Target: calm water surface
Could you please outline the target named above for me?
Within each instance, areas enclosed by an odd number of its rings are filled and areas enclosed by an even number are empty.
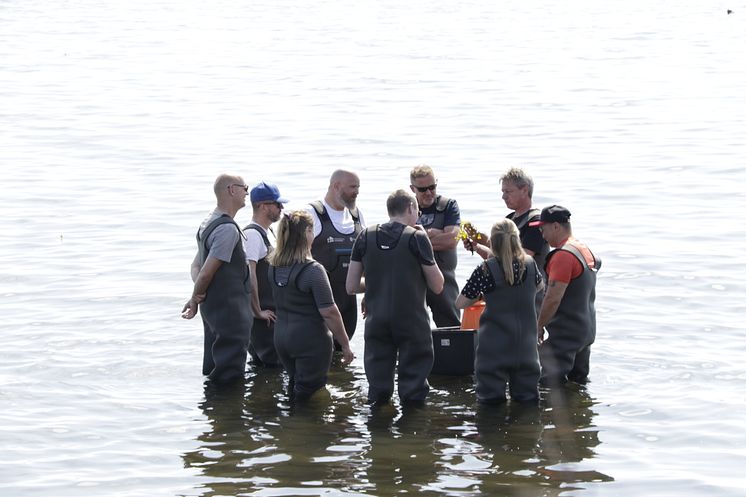
[[[510,1],[210,2],[153,0],[56,2],[7,0],[0,2],[0,210],[0,296],[2,361],[0,368],[0,495],[39,496],[396,495],[559,495],[742,496],[746,413],[743,256],[746,137],[746,3],[703,1]],[[561,203],[572,210],[575,232],[605,260],[598,284],[598,339],[594,348],[592,381],[587,387],[544,392],[540,408],[478,408],[471,378],[433,377],[430,401],[423,410],[403,410],[397,403],[374,413],[363,403],[366,386],[361,360],[332,370],[328,395],[304,407],[289,403],[281,374],[250,370],[246,389],[219,393],[205,391],[200,371],[201,325],[178,317],[191,288],[188,270],[195,248],[194,231],[213,204],[211,183],[221,171],[237,171],[250,183],[275,180],[294,208],[323,195],[331,171],[340,166],[357,170],[363,182],[359,203],[370,223],[385,220],[384,195],[406,184],[409,168],[422,161],[435,166],[442,192],[459,200],[464,218],[485,229],[505,212],[496,178],[508,167],[521,164],[535,176],[535,204]],[[462,250],[458,275],[462,283],[479,261]],[[362,326],[352,346],[362,357]]]

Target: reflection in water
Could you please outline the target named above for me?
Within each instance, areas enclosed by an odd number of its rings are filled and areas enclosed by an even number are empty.
[[[542,453],[546,463],[541,471],[548,480],[562,484],[571,483],[613,481],[613,478],[590,469],[587,464],[580,464],[592,459],[596,453],[592,449],[599,445],[598,432],[593,426],[592,418],[594,414],[591,408],[594,403],[584,387],[569,383],[566,387],[546,390],[545,397],[547,406],[542,415],[542,423],[545,427],[541,440]]]
[[[291,403],[286,393],[287,377],[276,371],[254,370],[245,386],[229,390],[206,390],[201,407],[211,428],[199,437],[200,448],[184,456],[186,465],[202,471],[202,496],[233,495],[390,495],[416,492],[428,495],[464,495],[553,496],[569,490],[613,479],[592,469],[594,449],[600,442],[593,424],[593,401],[583,387],[545,390],[539,406],[524,406],[510,403],[500,406],[478,406],[474,400],[473,378],[432,378],[433,391],[426,405],[418,407],[400,407],[396,402],[373,409],[365,405],[360,371],[334,367],[327,388],[304,404]]]
[[[426,407],[411,407],[401,408],[401,415],[396,405],[390,404],[371,410],[366,424],[370,444],[365,456],[366,475],[375,495],[392,495],[404,491],[422,490],[436,478],[438,469],[436,463],[438,459],[435,447],[437,442],[432,436],[433,410]]]
[[[261,468],[282,462],[285,456],[276,452],[275,432],[281,424],[283,396],[275,392],[283,392],[283,376],[278,371],[260,370],[248,378],[246,383],[217,388],[209,383],[205,383],[205,398],[200,406],[208,421],[210,430],[197,437],[202,446],[195,451],[184,455],[185,464],[190,467],[199,468],[209,483],[203,490],[203,496],[224,495],[233,495],[253,489],[253,485],[269,483],[269,479],[263,478]]]

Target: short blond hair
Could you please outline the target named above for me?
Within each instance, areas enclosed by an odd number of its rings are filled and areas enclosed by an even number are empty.
[[[425,164],[421,164],[416,166],[411,170],[410,175],[410,182],[413,183],[415,179],[431,175],[434,177],[434,173],[433,169],[429,166]]]

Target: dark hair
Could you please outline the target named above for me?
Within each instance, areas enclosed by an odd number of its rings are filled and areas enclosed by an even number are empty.
[[[391,193],[387,199],[386,205],[389,216],[398,216],[404,214],[411,205],[416,205],[416,197],[410,193],[402,189],[400,189]]]

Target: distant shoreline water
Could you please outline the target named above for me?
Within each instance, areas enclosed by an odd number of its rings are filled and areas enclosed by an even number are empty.
[[[224,495],[389,495],[402,492],[435,495],[618,495],[731,497],[741,494],[744,398],[743,280],[745,225],[737,221],[746,189],[744,123],[743,8],[701,2],[507,3],[471,2],[251,3],[148,2],[55,4],[10,0],[0,8],[0,163],[3,167],[0,202],[6,225],[0,236],[1,336],[0,397],[9,406],[1,414],[0,491],[16,497]],[[194,231],[214,202],[211,183],[220,171],[238,172],[250,183],[273,180],[296,208],[320,197],[334,168],[357,170],[363,183],[358,201],[369,225],[385,220],[385,195],[407,184],[408,169],[422,161],[436,168],[441,192],[458,200],[463,217],[484,228],[508,212],[499,196],[498,176],[511,165],[525,167],[536,180],[534,205],[562,204],[572,210],[575,233],[605,260],[598,282],[598,333],[588,387],[568,390],[564,403],[545,392],[538,410],[477,408],[471,378],[435,378],[427,408],[407,413],[396,404],[374,414],[365,405],[362,360],[331,372],[328,401],[301,410],[287,401],[282,376],[252,371],[245,391],[221,397],[206,396],[199,368],[202,341],[199,321],[184,322],[177,314],[190,291],[189,266],[196,249]],[[457,277],[461,285],[480,260],[461,249]],[[362,357],[362,328],[352,342],[358,357]],[[246,209],[238,214],[239,225],[251,217]]]

